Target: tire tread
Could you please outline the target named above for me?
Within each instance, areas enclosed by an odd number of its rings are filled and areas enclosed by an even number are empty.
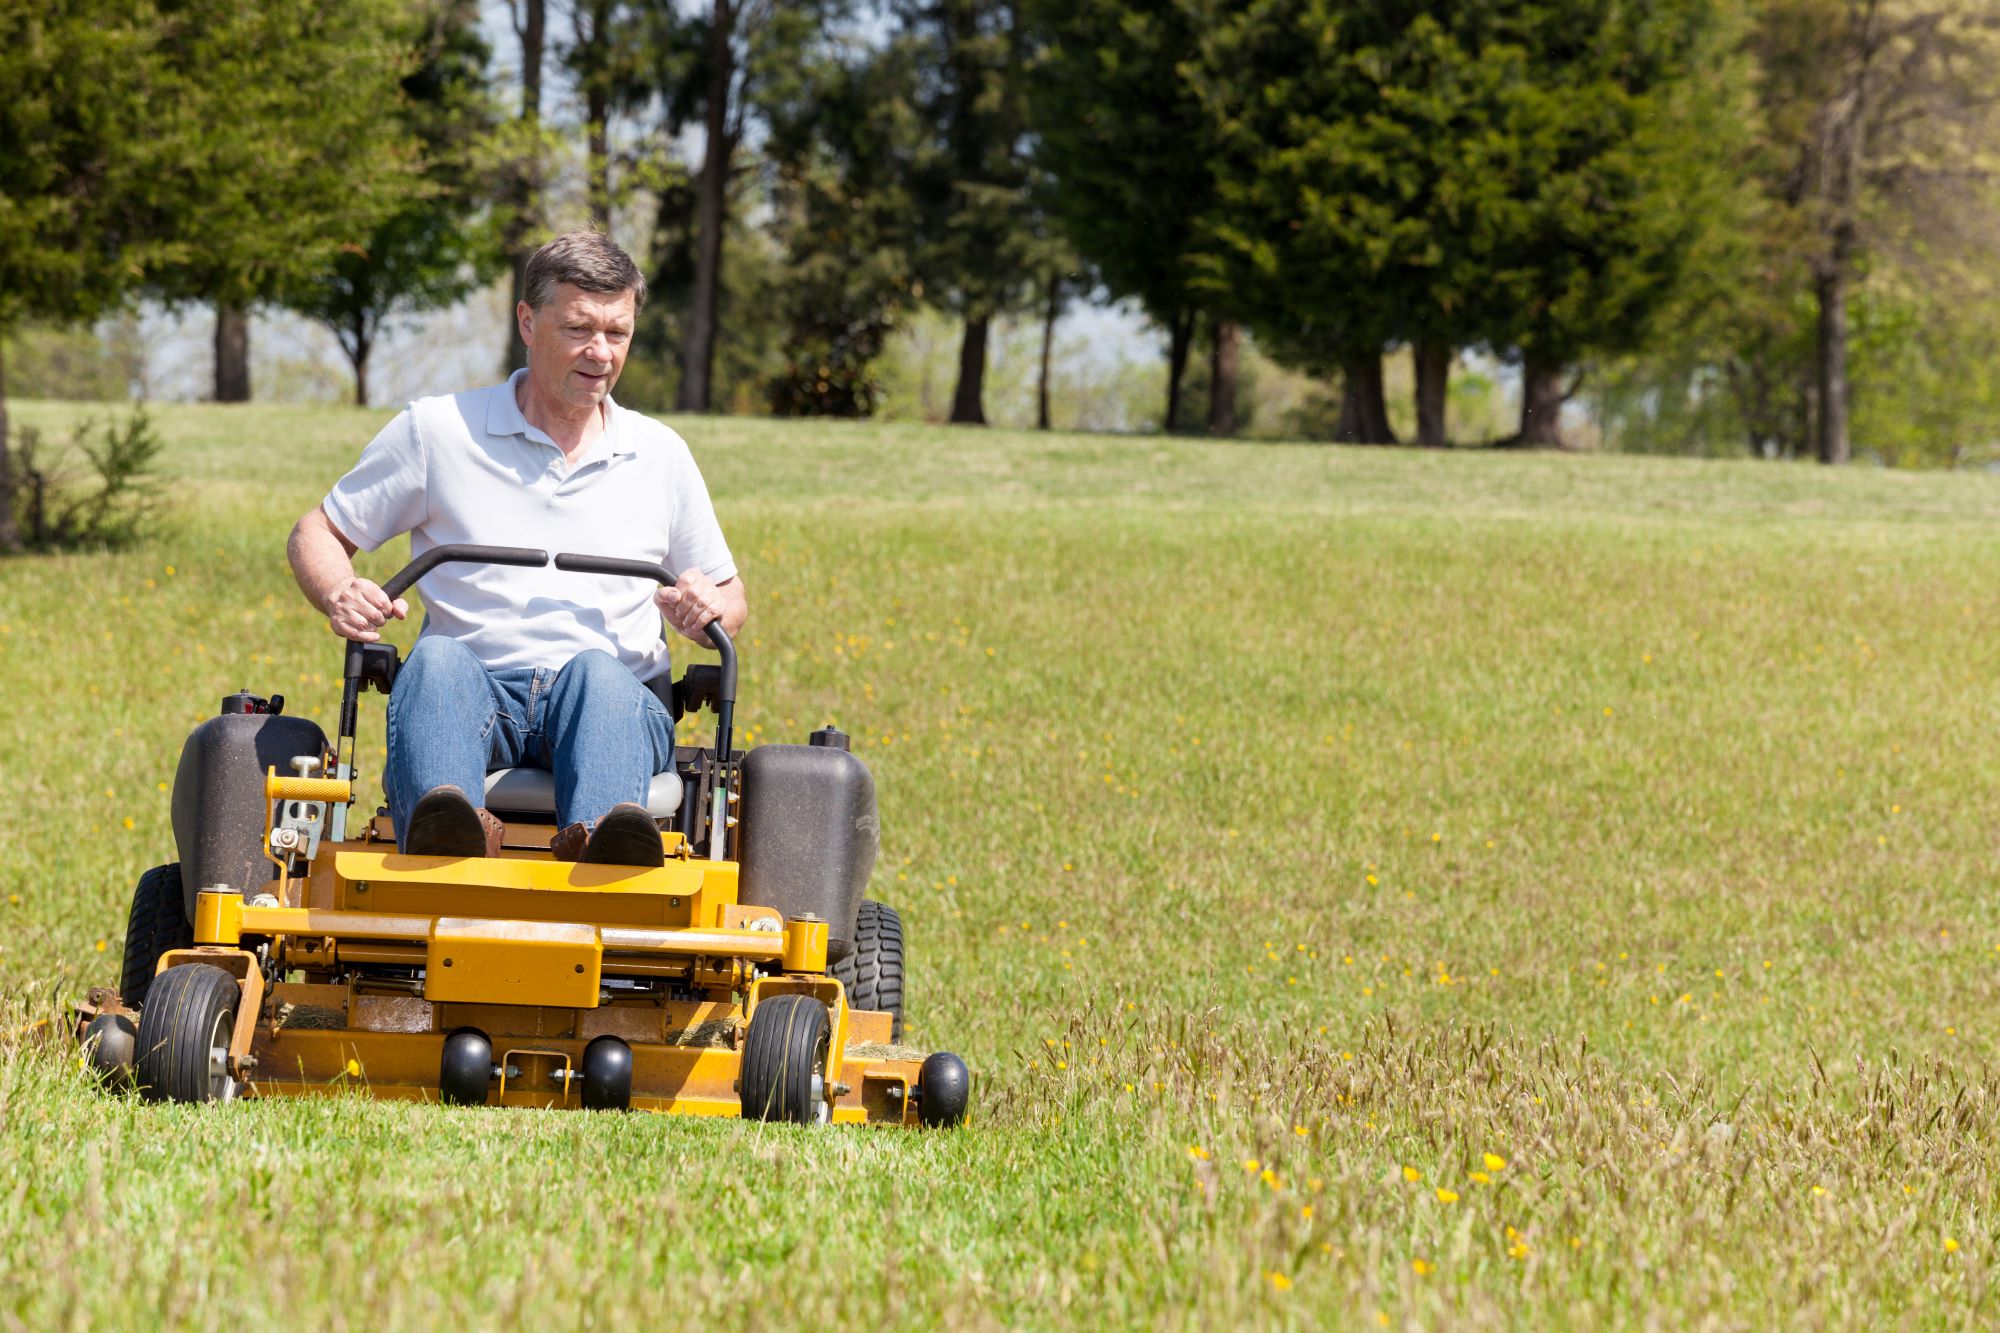
[[[124,941],[120,994],[125,1003],[132,1008],[142,1008],[160,957],[170,950],[192,946],[193,932],[186,919],[179,863],[170,863],[152,868],[141,877],[133,894]]]
[[[892,1041],[902,1040],[905,975],[904,938],[900,916],[893,907],[873,900],[863,900],[857,915],[854,947],[847,957],[829,968],[829,973],[842,982],[852,1008],[888,1012],[892,1017]]]
[[[185,964],[171,968],[154,979],[150,992],[152,1003],[141,1011],[135,1077],[143,1096],[152,1101],[198,1102],[213,1100],[208,1071],[209,1041],[219,1014],[235,1012],[241,994],[236,978],[221,969],[207,964]]]

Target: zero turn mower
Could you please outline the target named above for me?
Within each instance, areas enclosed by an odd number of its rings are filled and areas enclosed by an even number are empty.
[[[642,868],[555,861],[549,850],[555,818],[551,775],[525,767],[488,774],[485,803],[506,825],[499,857],[401,855],[387,813],[356,817],[355,727],[361,693],[393,689],[400,661],[394,645],[347,643],[338,734],[332,745],[312,720],[284,714],[282,696],[232,695],[188,737],[176,775],[171,812],[179,859],[142,877],[131,905],[121,986],[91,990],[75,1027],[98,1071],[155,1099],[188,1102],[359,1089],[375,1096],[474,1105],[634,1109],[798,1122],[955,1126],[966,1113],[970,1077],[960,1057],[901,1048],[902,924],[891,907],[863,900],[879,840],[872,776],[836,729],[813,732],[810,744],[730,748],[738,665],[729,635],[714,623],[706,632],[721,659],[657,686],[676,719],[707,706],[717,717],[713,747],[676,747],[674,771],[655,777],[646,804],[661,826],[665,866]],[[445,561],[546,566],[543,550],[459,545],[430,549],[382,585],[393,598]],[[643,561],[557,554],[558,570],[675,582],[668,569]]]

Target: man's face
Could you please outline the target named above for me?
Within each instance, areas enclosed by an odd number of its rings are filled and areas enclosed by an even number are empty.
[[[614,294],[590,292],[566,283],[556,285],[550,302],[538,309],[522,301],[516,309],[520,333],[528,349],[529,374],[544,397],[584,409],[594,408],[609,394],[621,371],[629,349],[636,313],[636,302],[631,291]]]

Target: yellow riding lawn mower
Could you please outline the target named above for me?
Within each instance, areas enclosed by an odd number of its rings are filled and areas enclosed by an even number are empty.
[[[967,1112],[969,1072],[957,1055],[902,1048],[903,939],[896,912],[862,897],[878,850],[873,777],[836,729],[813,732],[810,743],[731,749],[737,658],[726,631],[712,623],[706,633],[721,658],[656,687],[675,718],[709,707],[717,719],[713,747],[677,746],[673,771],[654,778],[646,804],[660,826],[665,866],[644,868],[554,860],[554,787],[549,773],[520,767],[487,775],[485,805],[505,823],[499,856],[401,855],[388,814],[356,815],[355,731],[361,693],[393,690],[400,656],[390,643],[347,643],[338,736],[332,745],[312,720],[284,714],[282,696],[231,695],[185,742],[171,802],[179,860],[146,873],[132,900],[120,988],[95,988],[78,1008],[75,1032],[98,1071],[154,1100],[193,1102],[359,1090],[375,1096],[456,1104],[649,1110],[803,1123],[956,1126]],[[544,567],[543,550],[459,545],[427,550],[382,586],[393,599],[445,561]],[[668,569],[643,561],[557,554],[558,570],[674,582]]]

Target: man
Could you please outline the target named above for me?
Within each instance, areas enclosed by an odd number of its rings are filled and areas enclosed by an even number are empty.
[[[664,424],[618,407],[609,396],[625,361],[646,281],[628,255],[599,233],[558,236],[531,257],[516,317],[529,364],[503,385],[415,401],[369,444],[354,468],[294,527],[287,550],[298,585],[337,635],[375,642],[388,618],[405,618],[408,605],[355,573],[350,558],[408,531],[413,556],[445,543],[481,543],[646,559],[680,572],[672,588],[652,588],[638,580],[498,566],[446,563],[420,580],[427,618],[390,698],[385,789],[402,849],[413,854],[497,855],[501,825],[482,805],[485,773],[522,764],[552,771],[560,830],[551,846],[559,858],[625,865],[662,865],[661,839],[643,803],[652,776],[672,766],[672,718],[645,683],[670,670],[659,618],[698,644],[713,619],[734,635],[747,617],[746,595],[686,442]]]

